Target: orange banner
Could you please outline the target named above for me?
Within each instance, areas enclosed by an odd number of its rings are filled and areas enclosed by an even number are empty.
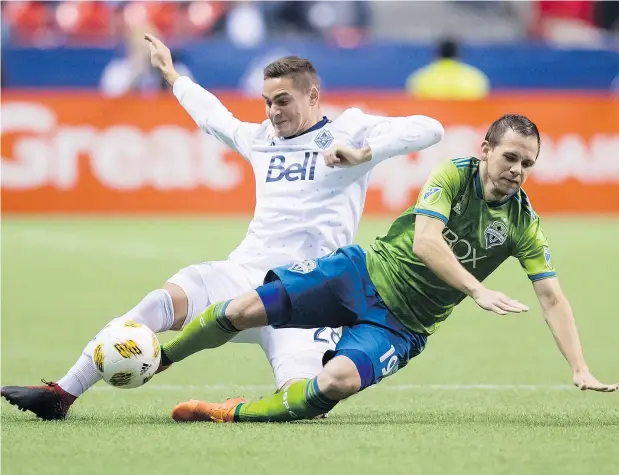
[[[244,160],[211,137],[201,132],[174,98],[169,96],[151,99],[129,98],[106,100],[89,93],[5,93],[2,98],[2,211],[6,213],[251,213],[254,208],[254,180],[251,168]],[[409,157],[395,157],[378,166],[373,173],[365,211],[376,214],[392,214],[409,207],[432,168],[443,159],[477,154],[486,129],[493,120],[505,113],[523,113],[536,122],[542,133],[542,150],[531,179],[524,185],[539,213],[566,212],[619,213],[619,98],[591,95],[523,95],[497,96],[478,102],[448,102],[414,101],[402,95],[367,93],[323,97],[323,113],[334,118],[347,107],[356,106],[369,113],[393,116],[423,114],[437,118],[445,125],[446,135],[440,144]],[[262,100],[243,98],[235,94],[222,94],[219,99],[241,120],[259,122],[265,118]]]

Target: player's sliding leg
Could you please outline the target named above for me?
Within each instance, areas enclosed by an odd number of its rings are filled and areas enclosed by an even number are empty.
[[[281,422],[305,419],[311,419],[328,412],[340,401],[380,381],[405,366],[411,358],[419,354],[426,345],[426,336],[411,332],[392,316],[380,301],[359,318],[361,322],[345,328],[341,339],[336,347],[335,355],[316,378],[295,382],[278,394],[268,396],[254,402],[231,400],[224,403],[217,403],[194,401],[180,404],[173,409],[172,417],[178,421],[249,422]]]
[[[347,262],[340,261],[328,267],[319,259],[316,274],[305,276],[294,276],[278,268],[280,292],[288,296],[287,306],[272,305],[268,298],[272,283],[257,289],[257,293],[265,304],[268,323],[277,326],[302,326],[309,323],[316,327],[323,325],[332,327],[345,326],[342,336],[335,349],[335,356],[317,377],[293,383],[279,393],[248,403],[236,400],[219,403],[192,401],[179,404],[173,411],[172,417],[178,421],[253,422],[279,422],[313,418],[328,412],[340,401],[382,380],[407,364],[410,358],[419,354],[426,345],[426,336],[412,332],[393,316],[375,292],[373,284],[354,263],[355,269],[346,269]],[[240,316],[226,312],[232,325],[251,322],[256,315]],[[307,278],[307,284],[299,283]]]
[[[278,394],[268,396],[254,402],[231,400],[224,403],[217,403],[194,401],[180,404],[173,409],[172,417],[178,421],[249,422],[280,422],[314,418],[329,411],[340,401],[380,381],[405,366],[411,358],[418,355],[425,346],[427,337],[410,331],[391,315],[382,302],[379,302],[359,318],[360,322],[345,328],[341,339],[336,347],[335,355],[316,378],[295,382]]]
[[[174,409],[173,416],[176,420],[207,420],[227,422],[237,421],[260,422],[306,419],[328,412],[339,401],[379,381],[405,365],[412,356],[419,354],[425,345],[426,336],[411,332],[392,316],[377,292],[367,273],[364,256],[359,248],[348,248],[342,253],[317,260],[314,271],[305,274],[292,271],[296,267],[275,269],[274,272],[279,279],[259,287],[254,294],[246,294],[244,306],[232,300],[225,312],[226,319],[237,329],[266,323],[275,327],[345,327],[342,336],[335,349],[335,357],[316,378],[295,382],[281,392],[252,403],[229,402],[222,404],[192,401],[181,404]]]
[[[277,393],[252,402],[246,402],[236,399],[230,400],[223,403],[212,403],[193,400],[177,405],[172,412],[173,419],[180,422],[206,421],[219,422],[285,422],[306,419],[312,419],[329,412],[339,401],[361,390],[362,381],[354,362],[345,356],[337,356],[327,364],[321,373],[315,378],[296,381]]]
[[[223,302],[219,302],[211,305],[184,328],[179,335],[162,346],[162,365],[168,365],[182,360],[189,356],[202,350],[216,348],[231,340],[241,330],[268,325],[266,310],[258,291],[250,291],[234,299]],[[286,296],[285,292],[270,291],[271,287],[280,289],[282,285],[278,282],[268,284],[258,289],[266,287],[274,305],[286,305]]]
[[[182,330],[181,334],[162,346],[162,352],[161,365],[166,366],[179,361],[194,353],[205,349],[218,347],[226,343],[234,337],[240,330],[236,328],[226,316],[225,312],[231,301],[229,300],[224,302],[220,302],[210,305],[206,310],[190,323]]]
[[[92,339],[84,349],[81,355],[65,376],[56,383],[46,383],[42,386],[23,387],[19,386],[6,386],[2,388],[1,395],[14,405],[25,411],[31,411],[41,418],[49,420],[66,418],[69,408],[77,398],[101,379],[95,369],[92,356],[96,344]],[[122,316],[115,319],[110,322],[133,320],[146,326],[156,333],[168,330],[175,326],[180,326],[184,320],[187,310],[187,297],[181,288],[173,284],[166,283],[164,288],[150,292],[138,305]]]
[[[279,328],[289,327],[298,328],[338,327],[355,320],[355,316],[345,308],[341,307],[339,300],[329,292],[320,295],[321,301],[317,303],[319,312],[296,312],[296,317],[292,317],[291,299],[283,283],[279,280],[274,280],[234,299],[213,304],[186,326],[178,336],[162,346],[162,365],[172,364],[202,350],[215,348],[224,344],[234,337],[239,331],[269,325]],[[311,290],[305,292],[304,298],[311,298],[316,292]],[[317,286],[318,293],[322,290],[322,286]],[[313,286],[314,282],[305,285]]]
[[[162,357],[172,362],[181,360],[192,354],[207,348],[214,348],[227,342],[240,330],[267,325],[317,328],[322,326],[337,327],[350,322],[355,318],[351,312],[341,306],[339,298],[310,280],[302,296],[312,299],[314,307],[305,312],[293,312],[291,299],[283,283],[275,280],[230,301],[213,304],[185,328],[180,335],[162,347]],[[359,372],[351,361],[343,356],[330,363],[316,378],[302,380],[292,383],[279,392],[254,403],[243,404],[236,399],[221,404],[195,401],[180,404],[174,409],[173,418],[178,421],[199,421],[210,420],[220,422],[245,421],[284,421],[311,418],[327,413],[342,399],[358,391],[361,386]],[[321,290],[312,293],[312,288]]]
[[[364,287],[371,284],[365,264],[364,250],[357,246],[350,246],[346,252],[341,252],[315,260],[312,272],[304,273],[295,271],[295,267],[282,266],[271,271],[267,276],[265,284],[230,301],[214,304],[183,329],[180,335],[162,346],[162,365],[179,361],[199,351],[220,346],[235,336],[237,331],[270,325],[276,328],[311,328],[328,327],[335,328],[354,323],[359,312],[367,307]]]

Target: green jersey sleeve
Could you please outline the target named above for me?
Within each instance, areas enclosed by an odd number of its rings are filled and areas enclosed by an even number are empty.
[[[414,214],[425,215],[442,220],[445,224],[448,222],[451,210],[451,206],[457,195],[461,184],[461,176],[455,163],[451,160],[447,160],[436,167],[421,190],[414,208]]]
[[[552,262],[550,251],[547,240],[543,233],[540,223],[539,218],[535,218],[526,229],[516,245],[513,255],[518,259],[531,281],[535,281],[556,276],[556,271]]]

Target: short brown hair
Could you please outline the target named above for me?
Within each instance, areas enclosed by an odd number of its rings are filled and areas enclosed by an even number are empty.
[[[486,134],[485,139],[489,144],[493,148],[499,144],[503,136],[509,128],[519,134],[527,137],[531,136],[537,138],[538,150],[538,156],[541,145],[541,140],[538,128],[535,123],[525,116],[517,114],[506,114],[494,122],[489,128]]]
[[[286,77],[292,78],[296,87],[306,92],[310,89],[312,85],[319,86],[319,84],[315,68],[309,60],[296,56],[288,56],[279,59],[271,63],[264,68],[264,79]]]

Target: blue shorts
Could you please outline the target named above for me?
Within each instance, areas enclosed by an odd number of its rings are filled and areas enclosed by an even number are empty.
[[[337,355],[347,356],[356,364],[362,381],[362,389],[376,383],[404,366],[424,349],[427,337],[411,331],[392,315],[380,296],[367,271],[365,253],[359,246],[346,246],[328,256],[314,260],[303,260],[292,265],[271,269],[265,279],[265,284],[257,289],[267,311],[268,323],[276,328],[292,327],[296,328],[343,327],[343,334],[333,353],[325,355],[325,362]]]

